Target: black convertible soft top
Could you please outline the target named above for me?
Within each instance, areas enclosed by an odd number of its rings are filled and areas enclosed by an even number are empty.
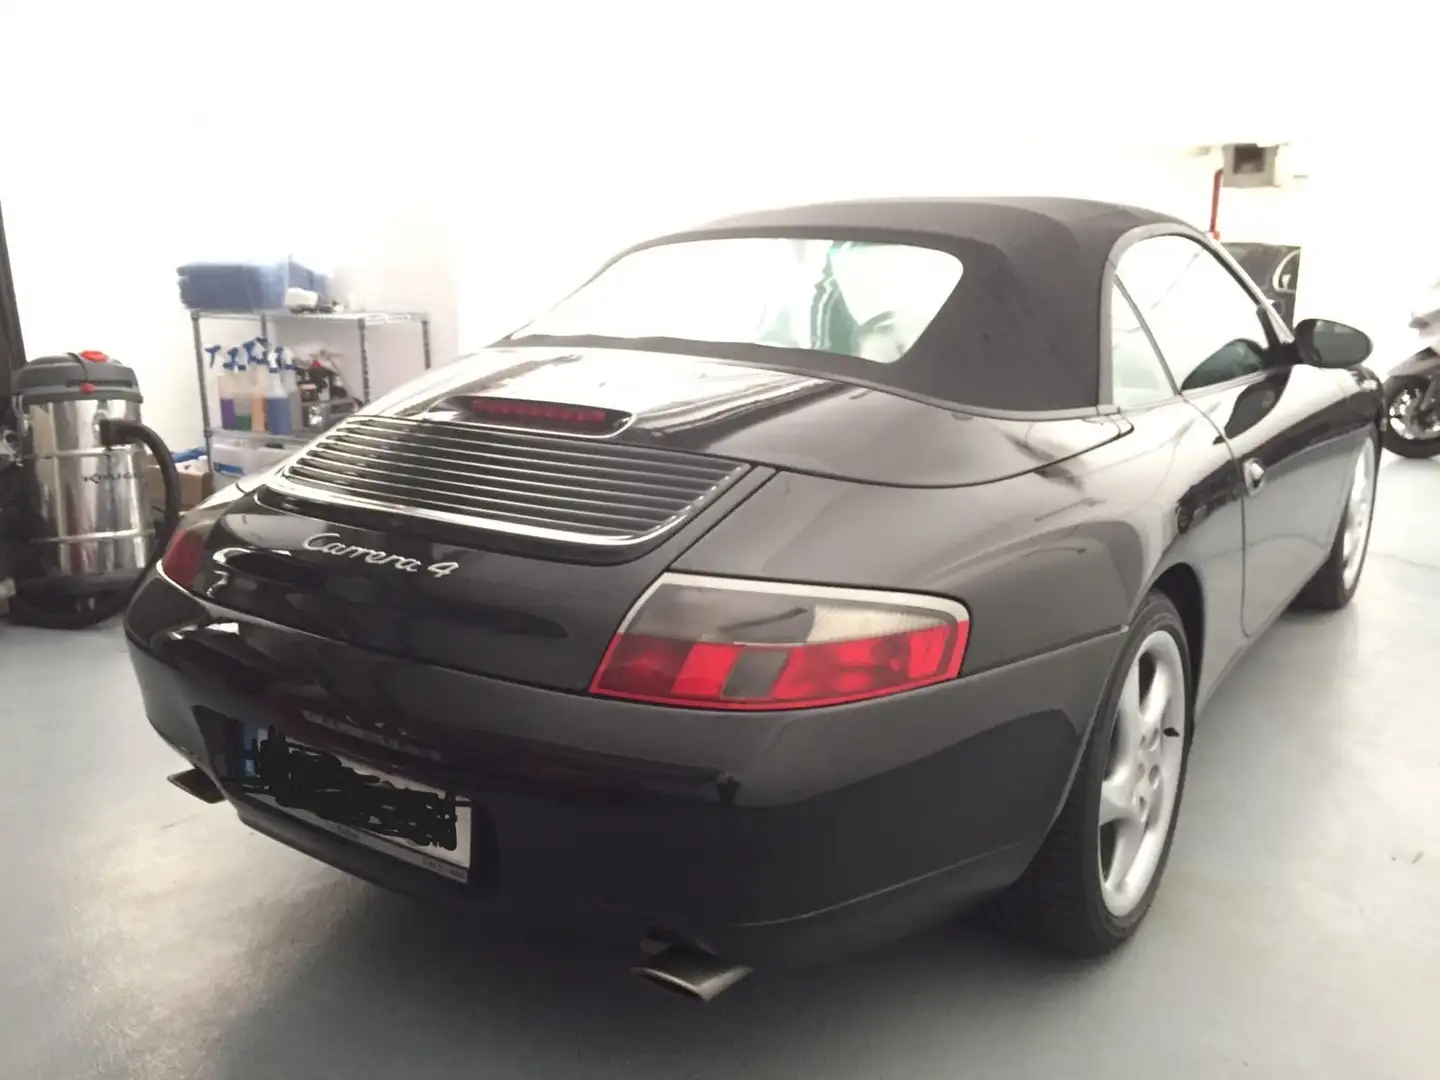
[[[882,366],[854,357],[825,354],[825,368],[838,376],[882,384],[930,398],[986,409],[1026,412],[1094,408],[1099,404],[1103,268],[1118,240],[1134,229],[1164,225],[1195,231],[1176,218],[1129,206],[1076,199],[1015,198],[901,198],[820,204],[747,213],[648,241],[639,248],[688,240],[744,236],[813,237],[913,244],[950,251],[965,267],[959,285],[908,354],[895,363]],[[762,364],[774,362],[773,349],[749,346],[725,351]]]

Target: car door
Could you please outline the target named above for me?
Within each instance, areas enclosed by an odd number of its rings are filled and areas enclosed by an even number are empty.
[[[1111,286],[1109,301],[1109,402],[1117,406],[1134,429],[1120,443],[1129,444],[1127,451],[1167,464],[1150,472],[1144,501],[1154,508],[1153,524],[1157,553],[1178,542],[1180,557],[1197,573],[1203,591],[1205,613],[1201,654],[1205,660],[1196,674],[1196,700],[1205,701],[1246,641],[1242,628],[1244,581],[1244,488],[1233,456],[1204,415],[1180,395],[1128,297],[1117,283]],[[1144,512],[1131,517],[1132,523],[1146,521]]]
[[[1243,624],[1246,634],[1258,633],[1296,594],[1327,556],[1338,526],[1352,466],[1366,432],[1347,402],[1354,380],[1349,374],[1296,363],[1287,332],[1270,317],[1264,298],[1207,244],[1187,233],[1147,236],[1121,252],[1115,272],[1149,330],[1181,394],[1212,421],[1218,441],[1229,445],[1247,489],[1243,514],[1245,542]]]

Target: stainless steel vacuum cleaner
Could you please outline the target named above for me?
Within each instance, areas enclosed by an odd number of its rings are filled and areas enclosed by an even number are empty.
[[[180,515],[180,489],[173,458],[161,438],[140,421],[141,394],[133,370],[97,351],[42,357],[19,368],[13,386],[16,430],[10,447],[17,479],[5,485],[5,506],[0,511],[0,543],[5,545],[14,585],[10,608],[15,621],[50,628],[82,628],[121,613],[140,579],[164,549]],[[148,448],[161,473],[165,491],[164,514],[157,523],[151,504],[143,448]]]

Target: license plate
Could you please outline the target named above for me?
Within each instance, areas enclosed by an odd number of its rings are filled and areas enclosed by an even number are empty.
[[[299,743],[274,728],[243,728],[239,785],[250,799],[311,825],[461,883],[468,882],[472,853],[472,810],[468,802],[442,790],[376,770],[330,752]]]

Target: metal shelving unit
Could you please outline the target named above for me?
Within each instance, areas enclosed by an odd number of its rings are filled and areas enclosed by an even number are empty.
[[[242,312],[191,310],[192,329],[207,460],[211,457],[211,440],[217,434],[271,444],[300,446],[313,439],[317,432],[294,435],[278,435],[273,433],[234,431],[213,427],[210,408],[209,383],[201,327],[202,320],[258,321],[262,338],[269,339],[271,324],[291,321],[346,324],[355,326],[358,337],[361,378],[361,403],[368,403],[371,396],[369,361],[369,327],[408,324],[416,325],[420,328],[424,368],[427,372],[432,367],[430,320],[428,313],[408,312],[363,312],[299,313],[282,310]]]

